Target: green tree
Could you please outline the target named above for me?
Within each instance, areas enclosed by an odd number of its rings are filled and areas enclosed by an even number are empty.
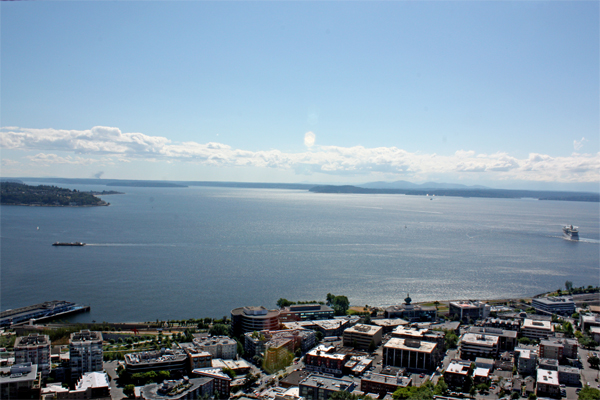
[[[224,324],[214,324],[210,327],[209,331],[210,335],[215,336],[228,336],[229,334],[229,326]]]
[[[446,350],[456,348],[457,346],[458,340],[458,336],[451,330],[445,330],[445,344]]]
[[[373,340],[372,339],[369,345],[369,348],[368,349],[369,353],[373,353],[375,351],[376,347],[376,346]]]
[[[571,292],[573,287],[573,283],[571,281],[567,280],[565,283],[565,287],[568,292]]]
[[[237,375],[234,370],[233,370],[229,368],[224,368],[223,367],[222,372],[228,375],[231,379],[235,379]]]
[[[277,302],[277,306],[280,308],[288,307],[289,306],[295,304],[295,303],[284,298],[280,298]]]
[[[433,394],[436,395],[446,395],[448,391],[448,386],[443,378],[442,378],[440,379],[439,379],[434,389]]]
[[[582,389],[579,394],[578,399],[581,400],[596,400],[600,399],[600,390],[591,387],[586,385]]]
[[[340,391],[334,392],[329,396],[328,400],[358,400],[366,398],[365,396],[355,394],[347,392],[347,391],[342,390]]]
[[[134,391],[135,385],[133,384],[128,384],[124,387],[123,392],[127,397],[132,398],[134,397]]]
[[[592,368],[599,368],[600,359],[599,357],[594,355],[594,356],[589,357],[588,360],[589,363]]]

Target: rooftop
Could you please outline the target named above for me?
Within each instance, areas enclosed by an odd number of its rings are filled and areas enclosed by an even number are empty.
[[[526,318],[523,323],[522,329],[535,329],[552,330],[552,326],[551,321],[541,320],[535,320],[527,318]]]
[[[558,371],[546,370],[541,368],[537,370],[537,380],[538,384],[543,383],[543,384],[554,385],[559,386]]]
[[[461,343],[471,344],[475,344],[481,346],[496,346],[500,340],[498,336],[479,334],[471,333],[467,333],[462,336]]]
[[[413,339],[395,338],[391,338],[384,346],[384,348],[389,348],[402,350],[406,350],[415,352],[432,353],[436,349],[437,345],[436,343],[415,340]]]
[[[349,389],[351,390],[346,390],[351,392],[355,385],[353,381],[349,380],[341,379],[319,375],[312,374],[300,382],[299,385],[304,385],[314,387],[319,387],[325,390],[336,391]]]
[[[84,373],[76,385],[76,390],[85,390],[88,388],[92,388],[109,387],[109,380],[107,374],[103,372],[90,372]]]
[[[354,333],[370,335],[374,335],[382,331],[382,328],[378,326],[369,325],[363,324],[358,324],[345,330],[345,333]]]

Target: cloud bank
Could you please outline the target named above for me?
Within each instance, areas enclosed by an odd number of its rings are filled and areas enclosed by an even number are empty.
[[[561,157],[532,153],[526,158],[517,158],[506,153],[478,154],[473,151],[458,150],[452,155],[441,155],[410,152],[394,147],[366,148],[362,146],[347,147],[331,146],[314,146],[314,134],[305,136],[304,140],[310,151],[299,153],[284,153],[278,150],[254,151],[235,149],[228,145],[214,142],[205,143],[189,142],[176,143],[164,137],[146,135],[141,133],[123,133],[118,128],[97,126],[89,130],[66,130],[7,127],[0,129],[0,148],[42,152],[27,158],[39,165],[64,164],[90,165],[95,163],[105,164],[135,160],[156,161],[184,161],[212,166],[244,166],[292,170],[300,174],[363,175],[382,173],[404,177],[422,178],[434,174],[452,174],[459,177],[472,177],[477,174],[488,179],[563,182],[600,182],[600,154],[573,154]],[[60,157],[50,151],[74,153],[75,156]]]

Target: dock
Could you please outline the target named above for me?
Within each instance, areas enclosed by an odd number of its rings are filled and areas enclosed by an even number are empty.
[[[46,302],[24,307],[4,311],[0,313],[0,327],[5,327],[18,325],[28,323],[32,320],[37,321],[46,320],[75,313],[90,311],[90,306],[81,305],[71,302],[54,300]]]

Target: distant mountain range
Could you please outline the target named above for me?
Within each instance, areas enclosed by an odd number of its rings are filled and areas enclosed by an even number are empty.
[[[479,185],[467,186],[469,185],[447,183],[427,182],[421,184],[417,184],[406,181],[400,180],[399,181],[389,182],[379,181],[356,185],[354,186],[371,189],[491,189],[487,187]]]

